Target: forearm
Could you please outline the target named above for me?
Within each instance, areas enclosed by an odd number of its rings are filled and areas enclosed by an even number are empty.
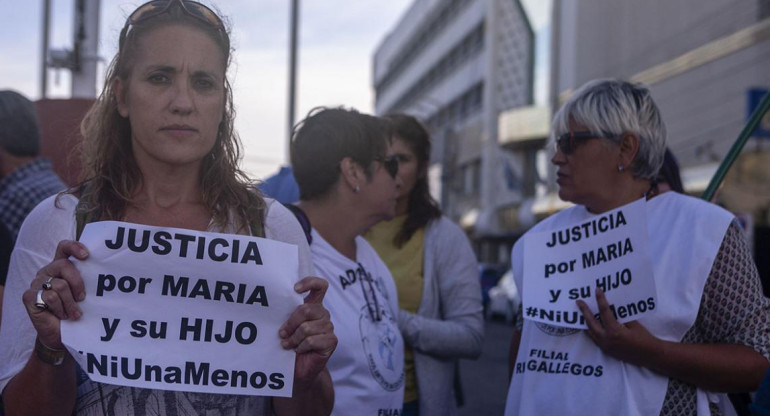
[[[334,390],[331,378],[328,369],[324,368],[318,375],[313,382],[307,383],[299,383],[295,381],[293,388],[293,397],[289,398],[281,398],[277,397],[273,398],[273,403],[274,411],[277,416],[291,416],[296,415],[325,416],[330,415],[334,405]]]
[[[705,390],[723,392],[743,392],[756,390],[760,383],[765,373],[770,367],[770,362],[761,355],[749,347],[735,344],[688,344],[665,341],[660,341],[655,351],[645,355],[640,364],[670,378],[678,379]]]
[[[483,340],[483,322],[480,311],[476,314],[452,317],[446,320],[428,318],[401,310],[400,314],[399,325],[407,345],[420,352],[434,356],[450,358],[477,358],[481,352]]]
[[[68,353],[61,365],[55,366],[39,361],[34,352],[25,366],[8,384],[3,391],[3,400],[7,416],[24,415],[72,415],[76,400],[76,373],[74,360]]]

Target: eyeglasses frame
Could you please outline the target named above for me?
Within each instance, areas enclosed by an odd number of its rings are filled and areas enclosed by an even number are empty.
[[[190,0],[151,0],[137,7],[126,20],[125,24],[119,35],[119,51],[123,51],[123,47],[129,31],[130,27],[147,20],[165,13],[174,5],[178,4],[184,13],[214,28],[219,32],[226,44],[226,53],[229,54],[230,46],[230,40],[223,21],[214,11],[205,5],[196,1]],[[198,14],[188,9],[187,4],[198,9],[203,15]],[[165,2],[165,5],[158,5],[159,9],[155,10],[142,10]],[[212,19],[206,19],[205,15],[209,15]]]

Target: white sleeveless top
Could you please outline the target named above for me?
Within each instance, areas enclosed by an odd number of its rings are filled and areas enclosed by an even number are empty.
[[[582,330],[556,327],[525,320],[520,344],[506,403],[505,415],[659,415],[666,393],[669,379],[642,367],[626,363],[605,355]],[[649,332],[660,339],[678,342],[693,325],[697,316],[704,286],[732,217],[731,213],[698,199],[669,192],[647,201],[649,244],[657,293],[656,313],[638,320]],[[582,206],[575,206],[550,217],[532,228],[529,232],[546,231],[589,220],[595,216]],[[523,239],[513,247],[512,260],[515,281],[524,297],[523,274]],[[709,414],[707,393],[698,391],[698,414]]]

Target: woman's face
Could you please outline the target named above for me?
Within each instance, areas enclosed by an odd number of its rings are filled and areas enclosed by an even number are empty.
[[[401,186],[398,193],[398,204],[408,204],[408,199],[411,192],[414,188],[417,181],[420,175],[419,169],[419,165],[417,157],[410,147],[407,142],[395,135],[393,141],[391,148],[391,152],[399,161],[398,177],[401,181]]]
[[[155,164],[177,166],[199,166],[201,161],[211,150],[216,140],[219,125],[222,120],[225,103],[225,71],[223,53],[214,41],[201,31],[187,25],[170,25],[152,30],[137,39],[137,51],[128,79],[116,81],[115,88],[119,114],[129,119],[132,131],[132,144],[134,156],[140,168]]]
[[[374,161],[372,179],[362,184],[359,197],[363,203],[368,209],[375,223],[384,220],[392,219],[396,214],[396,203],[402,183],[398,175],[394,178],[387,170],[381,161]],[[393,146],[390,146],[387,155],[393,156]]]
[[[595,137],[581,140],[575,147],[574,151],[568,155],[557,149],[551,160],[556,167],[557,181],[559,188],[559,197],[563,200],[586,206],[593,212],[596,210],[591,208],[603,205],[612,200],[617,191],[616,181],[618,176],[619,152],[617,146],[608,144],[604,138]],[[570,121],[570,130],[574,133],[588,131],[587,127]]]

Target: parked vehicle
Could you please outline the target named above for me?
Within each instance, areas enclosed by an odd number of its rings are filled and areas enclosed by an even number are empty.
[[[489,300],[489,290],[497,284],[502,274],[505,270],[503,266],[497,264],[487,263],[479,263],[479,276],[484,310],[486,311]]]
[[[515,321],[521,302],[521,298],[514,280],[512,270],[508,269],[502,276],[494,287],[490,288],[488,295],[489,299],[488,305],[485,309],[485,318],[490,319],[496,316],[502,316],[508,324]]]

